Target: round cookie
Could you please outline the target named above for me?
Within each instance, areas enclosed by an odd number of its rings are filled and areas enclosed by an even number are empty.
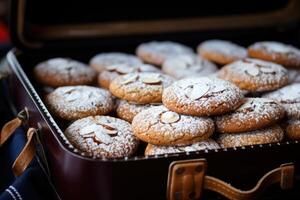
[[[129,122],[132,122],[133,118],[140,112],[146,109],[154,106],[158,106],[162,105],[161,103],[147,104],[138,104],[133,102],[129,102],[125,100],[119,100],[117,104],[116,113],[118,117]]]
[[[184,45],[178,43],[167,41],[160,41],[162,42],[156,41],[151,41],[153,42],[144,43],[138,46],[136,50],[136,52],[137,56],[145,62],[159,66],[161,66],[163,63],[167,58],[184,54],[192,54],[193,50],[190,48]]]
[[[300,119],[300,83],[296,83],[284,87],[275,91],[268,93],[263,95],[264,98],[267,98],[275,100],[279,102],[284,108],[286,112],[286,116],[289,118],[294,119]]]
[[[164,62],[162,67],[162,71],[169,75],[175,77],[173,78],[180,79],[190,77],[197,77],[209,75],[215,73],[218,69],[216,65],[205,59],[195,55],[191,54],[189,55],[180,55],[175,57],[170,57]]]
[[[269,91],[277,89],[286,85],[289,83],[287,71],[283,66],[270,62],[260,60],[256,59],[251,59],[247,58],[247,59],[240,60],[225,66],[218,72],[218,77],[222,79],[227,80],[233,83],[239,87],[239,88],[253,92],[258,92]]]
[[[242,105],[238,109],[231,113],[221,116],[216,117],[215,122],[217,131],[223,133],[237,133],[257,130],[260,129],[265,128],[275,123],[279,120],[284,117],[285,112],[282,106],[274,100],[263,98],[245,98]]]
[[[212,135],[214,131],[214,125],[213,121],[209,118],[205,117],[197,117],[178,114],[169,110],[163,106],[157,106],[145,110],[137,114],[134,118],[132,122],[132,126],[134,135],[143,141],[156,145],[187,145],[208,139]]]
[[[254,145],[262,144],[279,142],[283,140],[284,136],[284,133],[282,129],[278,125],[274,125],[274,126],[254,131],[241,133],[231,134],[222,134],[218,137],[217,142],[222,148],[227,148],[243,146]]]
[[[175,82],[170,86],[164,90],[162,100],[164,105],[171,110],[178,113],[189,115],[199,116],[203,116],[220,115],[234,110],[241,105],[243,96],[242,92],[239,88],[227,81],[222,80],[214,78],[201,77],[199,78],[188,78],[180,80]]]
[[[55,87],[65,86],[80,85],[88,85],[93,83],[96,79],[97,73],[92,69],[83,63],[67,58],[53,58],[46,61],[40,63],[36,65],[33,71],[35,79],[39,82],[46,86]]]
[[[145,156],[153,155],[170,154],[177,153],[190,152],[197,151],[208,150],[219,149],[220,147],[214,140],[210,139],[204,141],[202,141],[186,146],[160,146],[149,144],[147,146],[145,152]]]
[[[59,87],[52,92],[46,96],[45,100],[51,113],[63,119],[68,120],[74,120],[85,117],[95,115],[103,115],[109,113],[113,108],[113,101],[112,96],[110,92],[99,88],[88,86],[67,86],[63,87]]]
[[[115,52],[112,52],[108,53],[102,53],[98,54],[91,58],[89,65],[93,68],[99,73],[105,70],[107,68],[106,67],[114,65],[122,65],[133,66],[137,65],[142,64],[142,61],[137,57],[133,55],[124,53]]]
[[[113,95],[121,99],[124,99],[128,101],[144,104],[149,103],[157,103],[161,102],[162,94],[163,90],[167,87],[172,84],[174,78],[158,73],[142,72],[140,73],[132,73],[115,78],[111,83],[109,88]]]
[[[197,47],[197,51],[200,56],[214,62],[222,65],[231,63],[232,62],[237,60],[242,59],[247,57],[247,52],[246,48],[243,47],[233,43],[229,41],[221,40],[208,40],[203,42]]]
[[[79,150],[85,152],[89,155],[93,157],[97,157],[116,158],[124,157],[132,155],[137,149],[139,141],[132,133],[132,129],[130,124],[123,120],[107,116],[90,116],[76,121],[71,124],[64,132],[69,141]]]
[[[300,120],[298,119],[289,119],[291,120],[287,120],[282,123],[282,126],[285,131],[285,135],[288,139],[295,140],[299,140],[300,138]]]
[[[300,50],[290,45],[284,44],[279,42],[271,41],[263,41],[261,42],[257,42],[250,46],[249,45],[248,52],[249,56],[254,58],[258,58],[264,60],[271,61],[285,66],[286,67],[292,67],[299,68],[300,66]]]
[[[120,65],[114,65],[106,67],[106,70],[105,70],[98,75],[98,83],[102,88],[109,89],[109,86],[112,80],[121,75],[124,75],[129,73],[138,72],[155,72],[159,73],[161,71],[152,65],[146,64],[141,64],[136,66]]]

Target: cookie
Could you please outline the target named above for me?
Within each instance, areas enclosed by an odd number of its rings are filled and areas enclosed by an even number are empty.
[[[202,141],[186,146],[160,146],[149,144],[148,144],[146,148],[145,153],[146,156],[153,155],[170,154],[177,153],[190,152],[197,151],[208,150],[219,149],[220,147],[214,140],[210,139],[207,140],[203,141]]]
[[[300,83],[300,70],[298,69],[288,69],[288,75],[290,84],[291,83]]]
[[[191,54],[189,55],[181,55],[174,57],[170,57],[163,63],[162,67],[162,71],[169,75],[175,77],[173,78],[180,79],[190,77],[197,77],[209,75],[215,73],[218,69],[216,65],[205,59],[195,55]]]
[[[112,80],[121,75],[124,75],[129,73],[138,72],[155,72],[159,73],[160,71],[160,70],[152,65],[146,64],[141,64],[139,65],[134,66],[122,65],[114,65],[106,67],[106,70],[105,70],[99,74],[98,79],[98,83],[100,87],[107,89],[109,89],[109,86]]]
[[[247,58],[247,59],[240,60],[225,66],[218,72],[218,77],[222,79],[227,80],[235,84],[241,89],[247,90],[253,92],[261,92],[274,90],[284,86],[289,83],[287,71],[283,66],[270,62],[260,60],[256,59],[251,59]]]
[[[250,46],[249,45],[248,52],[249,56],[254,58],[258,58],[264,60],[271,61],[282,65],[286,67],[299,68],[300,66],[300,49],[296,48],[293,46],[273,41],[264,41],[260,42],[257,42]]]
[[[190,48],[184,45],[178,43],[167,41],[160,41],[162,42],[156,41],[151,41],[153,42],[144,43],[138,46],[136,50],[136,52],[137,56],[145,62],[159,66],[161,66],[163,63],[167,58],[184,54],[192,54],[193,50]]]
[[[201,77],[199,78],[188,78],[180,80],[175,82],[170,86],[164,90],[162,100],[164,105],[171,110],[178,113],[189,115],[199,116],[203,116],[220,115],[234,110],[241,105],[243,96],[242,92],[239,88],[227,81],[222,80],[214,78]]]
[[[118,117],[129,122],[132,122],[133,118],[140,112],[148,108],[155,106],[160,106],[161,104],[162,103],[146,104],[138,104],[133,102],[129,102],[125,100],[119,100],[117,104],[116,113]]]
[[[85,117],[95,115],[104,115],[112,111],[113,107],[113,101],[111,93],[103,89],[98,88],[89,86],[66,86],[64,87],[60,87],[56,89],[52,92],[46,96],[45,100],[47,105],[49,109],[54,115],[66,120],[74,120]]]
[[[132,133],[132,129],[130,124],[123,120],[112,117],[106,116],[92,116],[80,119],[72,123],[64,132],[68,140],[79,150],[84,152],[93,157],[97,157],[116,158],[124,157],[132,155],[137,149],[139,141]]]
[[[216,117],[215,122],[217,131],[223,133],[238,133],[242,132],[253,131],[259,129],[265,128],[275,123],[279,120],[284,117],[285,112],[283,108],[280,104],[273,100],[264,98],[245,98],[242,105],[238,109],[231,113],[221,116]]]
[[[124,53],[115,52],[112,52],[108,53],[102,53],[98,54],[91,58],[91,59],[89,63],[91,67],[95,69],[99,73],[107,69],[106,68],[106,67],[114,65],[122,65],[133,66],[137,65],[142,64],[142,61],[137,57],[133,55]]]
[[[55,87],[65,86],[80,85],[88,85],[93,83],[96,79],[97,73],[92,69],[86,65],[80,62],[67,58],[54,58],[40,63],[35,67],[33,71],[35,79],[40,83],[46,86]]]
[[[278,125],[274,125],[274,126],[254,131],[241,133],[231,134],[220,134],[217,140],[217,143],[223,148],[227,148],[243,146],[254,145],[270,143],[274,143],[282,141],[284,137],[284,133],[282,129]]]
[[[300,138],[300,120],[298,119],[289,119],[291,120],[287,120],[282,123],[282,126],[285,131],[285,135],[288,139],[293,140],[299,140]]]
[[[146,72],[142,72],[140,73],[132,73],[115,78],[111,83],[109,88],[113,95],[121,99],[138,103],[146,104],[147,103],[157,103],[161,102],[162,94],[163,90],[167,87],[172,84],[173,78],[163,74]]]
[[[149,108],[137,114],[134,118],[132,122],[132,126],[134,135],[143,141],[156,145],[187,145],[208,139],[212,135],[214,131],[214,124],[211,118],[203,117],[197,117],[178,114],[169,110],[163,106],[158,106]]]
[[[296,83],[284,87],[280,89],[263,95],[264,98],[269,98],[278,101],[284,108],[286,112],[286,116],[291,119],[300,119],[300,83]]]
[[[221,40],[208,40],[203,42],[197,47],[197,51],[199,55],[213,62],[217,63],[221,65],[228,64],[234,61],[242,59],[247,57],[247,52],[246,48],[240,46],[229,41]]]

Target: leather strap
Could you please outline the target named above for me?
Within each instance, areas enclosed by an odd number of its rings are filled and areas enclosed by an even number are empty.
[[[3,127],[1,131],[0,140],[0,146],[2,146],[10,137],[15,131],[15,130],[28,120],[29,115],[28,112],[27,108],[25,107],[19,114],[18,112],[18,116],[14,119],[6,123]]]
[[[291,163],[282,165],[278,168],[274,169],[267,173],[261,178],[253,189],[245,191],[241,190],[235,188],[229,184],[219,179],[209,176],[205,175],[206,171],[206,159],[197,159],[199,160],[194,160],[176,161],[171,164],[169,170],[167,198],[171,200],[199,199],[202,194],[202,190],[205,189],[213,191],[218,193],[232,200],[247,200],[254,199],[258,198],[263,191],[269,186],[275,183],[280,183],[281,189],[287,189],[292,188],[293,184],[294,176],[294,165]]]
[[[20,176],[26,169],[33,159],[35,155],[36,151],[34,139],[36,137],[34,137],[37,132],[37,130],[33,128],[29,128],[29,129],[27,132],[27,142],[23,149],[13,164],[12,169],[15,176]]]

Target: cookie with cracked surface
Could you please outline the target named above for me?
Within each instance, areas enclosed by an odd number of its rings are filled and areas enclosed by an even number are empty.
[[[237,133],[257,130],[260,129],[265,128],[275,123],[279,120],[283,118],[285,113],[284,108],[277,102],[273,100],[264,98],[245,98],[242,105],[238,109],[231,113],[221,116],[217,116],[215,119],[216,128],[218,132],[225,133]]]
[[[108,53],[102,53],[98,54],[91,58],[89,65],[93,68],[99,73],[105,70],[108,66],[117,65],[125,65],[130,66],[142,64],[142,62],[139,58],[134,55],[129,54],[125,53],[115,52],[110,52]]]
[[[187,145],[208,139],[212,135],[214,131],[214,124],[211,118],[203,117],[199,117],[184,115],[179,114],[171,111],[163,106],[157,106],[145,110],[137,114],[134,118],[132,122],[133,131],[134,135],[140,139],[151,144],[158,145]]]
[[[109,86],[112,80],[121,75],[124,75],[129,73],[140,72],[155,72],[160,73],[160,70],[152,65],[146,64],[141,64],[139,65],[132,66],[124,65],[114,65],[106,67],[106,70],[105,70],[98,75],[98,83],[100,87],[107,89],[109,89]]]
[[[167,75],[162,74],[158,73],[143,72],[139,73],[132,73],[115,78],[111,83],[109,88],[112,94],[121,99],[129,101],[143,104],[150,103],[157,103],[161,102],[162,94],[163,90],[167,87],[172,84],[173,78]]]
[[[282,141],[284,137],[284,133],[281,127],[277,125],[272,126],[267,128],[249,132],[238,133],[234,134],[220,134],[217,140],[216,140],[219,145],[223,148],[227,148],[243,146],[254,145],[272,143],[274,143]]]
[[[66,86],[64,87],[60,87],[56,89],[52,92],[46,96],[45,101],[49,109],[54,115],[66,120],[74,120],[89,116],[99,115],[103,115],[108,113],[112,110],[114,106],[113,104],[113,100],[112,96],[110,92],[106,90],[94,87],[88,86]]]
[[[116,113],[118,117],[129,122],[132,122],[133,118],[140,112],[146,109],[154,106],[158,106],[162,105],[161,103],[147,104],[138,104],[133,102],[129,102],[125,100],[119,100],[117,103]]]
[[[208,150],[219,149],[220,147],[214,140],[210,139],[202,141],[186,146],[160,146],[156,145],[148,144],[146,148],[145,153],[146,156],[151,155],[171,154],[176,153],[190,152],[197,151]]]
[[[248,53],[250,57],[257,58],[264,60],[271,61],[282,65],[286,67],[296,68],[300,68],[300,50],[297,48],[293,46],[278,42],[274,41],[263,41],[261,42],[257,42],[248,47]]]
[[[162,100],[164,105],[171,110],[175,112],[188,115],[201,116],[206,116],[219,115],[227,113],[234,110],[241,105],[243,96],[242,91],[237,87],[230,82],[219,79],[213,78],[201,77],[199,78],[188,78],[180,80],[175,82],[170,86],[164,90]]]
[[[197,51],[199,55],[211,61],[222,65],[231,63],[231,62],[242,59],[247,57],[247,52],[246,48],[243,47],[229,41],[221,40],[208,40],[203,42],[197,47]]]
[[[300,138],[300,120],[298,119],[289,119],[287,120],[282,122],[282,127],[285,131],[285,135],[288,139],[293,140],[299,140]]]
[[[137,149],[139,141],[132,133],[132,129],[130,124],[123,120],[108,116],[91,116],[84,118],[80,119],[72,123],[64,132],[68,140],[79,150],[88,153],[86,154],[95,157],[118,158],[132,155]]]
[[[171,57],[167,59],[166,60],[163,64],[162,67],[162,71],[171,76],[177,79],[180,79],[190,77],[199,77],[209,75],[215,73],[218,69],[216,65],[207,60],[196,55],[191,54],[189,55],[180,55],[175,57]]]
[[[218,77],[222,79],[227,80],[233,83],[239,87],[239,88],[253,92],[258,92],[271,91],[287,85],[289,82],[287,70],[281,65],[270,62],[265,61],[256,59],[251,59],[247,58],[247,59],[240,60],[225,66],[218,72]]]
[[[150,42],[141,44],[137,47],[136,52],[137,56],[145,62],[159,66],[161,66],[163,63],[167,58],[184,54],[192,54],[193,50],[190,48],[182,44],[174,42],[168,41],[154,41]]]
[[[88,85],[94,83],[97,75],[96,71],[92,69],[83,63],[78,61],[67,58],[54,58],[44,61],[36,65],[33,71],[35,79],[42,84],[46,86],[55,87],[65,86],[80,85]]]
[[[286,116],[291,119],[300,119],[300,83],[295,83],[290,85],[289,85],[275,91],[268,93],[264,94],[263,97],[266,98],[272,99],[278,101],[284,108],[286,112]]]

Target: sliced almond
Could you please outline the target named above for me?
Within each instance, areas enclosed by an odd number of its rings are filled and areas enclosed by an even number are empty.
[[[161,82],[162,81],[160,77],[160,74],[155,74],[153,75],[146,75],[141,77],[140,79],[143,83],[150,84],[156,84]]]
[[[111,66],[107,66],[106,69],[106,70],[111,71],[117,70],[115,69],[118,68],[114,65],[109,65]]]
[[[101,123],[101,125],[104,129],[104,131],[108,134],[112,136],[116,136],[118,132],[118,130],[110,124],[107,124]]]
[[[69,94],[73,92],[74,91],[76,91],[76,89],[72,87],[65,89],[63,91],[64,94]]]
[[[276,71],[272,68],[266,67],[262,67],[261,66],[260,71],[266,73],[272,73]]]
[[[191,92],[186,95],[193,100],[195,100],[199,99],[203,96],[210,90],[210,86],[209,86],[205,84],[206,85],[202,85],[196,84],[198,85],[194,85],[191,91],[189,91]]]
[[[98,126],[98,128],[95,132],[95,140],[101,143],[108,144],[110,144],[112,141],[112,139],[101,126]]]
[[[65,99],[66,101],[71,102],[75,101],[81,98],[81,94],[79,92],[75,92],[75,93],[68,94]]]
[[[138,75],[136,74],[128,74],[124,76],[125,80],[120,84],[124,84],[124,85],[134,82],[138,77]]]
[[[92,124],[90,125],[89,125],[83,128],[79,131],[79,134],[83,136],[85,135],[94,134],[95,130],[98,128],[96,124]]]
[[[254,67],[248,67],[250,68],[246,69],[246,71],[249,75],[254,76],[260,75],[259,74],[260,72],[258,68]]]
[[[167,112],[166,112],[161,115],[161,121],[164,123],[171,124],[169,123],[174,123],[178,121],[179,121],[180,117],[180,115],[178,115],[178,114],[174,112],[169,111]]]
[[[116,69],[117,72],[121,74],[126,74],[134,72],[135,69],[133,68],[131,68],[127,66],[118,66]]]

